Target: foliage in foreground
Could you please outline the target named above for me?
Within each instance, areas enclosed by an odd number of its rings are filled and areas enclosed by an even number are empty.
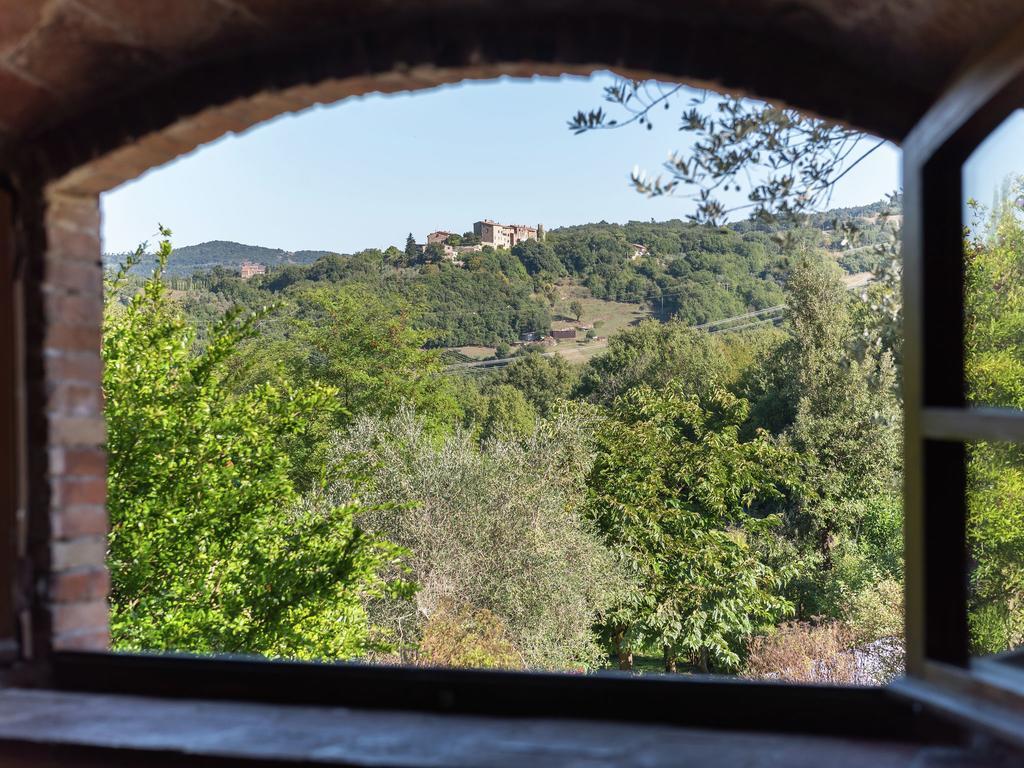
[[[314,414],[333,408],[337,392],[312,380],[260,385],[238,395],[230,385],[239,343],[255,334],[254,319],[230,311],[211,330],[205,348],[195,351],[195,333],[168,299],[161,276],[171,249],[168,230],[162,230],[157,267],[138,292],[121,305],[114,303],[126,269],[108,283],[108,311],[103,335],[104,389],[108,435],[112,643],[118,649],[248,653],[307,658],[348,658],[366,653],[370,635],[365,599],[408,592],[398,565],[403,550],[365,533],[355,522],[365,508],[346,500],[332,505],[315,493],[300,498],[289,476],[290,460],[281,445],[304,430]],[[380,576],[385,567],[395,572],[389,581]]]
[[[975,205],[975,223],[965,240],[966,366],[969,400],[976,405],[1024,408],[1024,246],[1024,224],[1017,202],[1024,180],[1016,179],[1005,192],[1003,202],[985,219],[983,209]],[[971,575],[971,603],[970,620],[973,650],[977,653],[992,653],[1024,645],[1024,449],[1018,444],[985,442],[968,445],[968,534],[975,567]]]
[[[338,499],[349,498],[356,489],[373,505],[359,517],[367,529],[409,549],[412,575],[420,587],[413,601],[377,600],[370,607],[375,623],[388,628],[405,661],[414,661],[421,641],[428,646],[426,659],[437,658],[439,622],[463,635],[469,620],[506,639],[515,650],[516,666],[557,669],[598,666],[603,656],[592,629],[621,588],[622,578],[613,558],[579,510],[583,479],[590,463],[588,420],[580,414],[566,411],[553,416],[526,435],[498,435],[479,445],[462,430],[440,440],[430,435],[417,415],[407,411],[390,420],[363,418],[337,443],[337,461],[355,459],[371,481],[361,490],[343,482],[336,489]],[[494,665],[507,663],[510,657],[503,653],[488,657]]]
[[[749,441],[740,439],[740,427],[747,417],[747,403],[721,390],[699,399],[677,382],[660,391],[641,386],[623,396],[598,434],[598,456],[591,475],[589,513],[636,587],[610,614],[604,627],[616,646],[621,663],[638,643],[662,647],[669,670],[679,656],[702,669],[734,670],[740,665],[742,645],[755,631],[793,612],[791,604],[781,595],[792,569],[761,556],[781,522],[776,514],[757,518],[749,513],[756,502],[780,495],[781,488],[796,481],[796,456],[761,432]]]

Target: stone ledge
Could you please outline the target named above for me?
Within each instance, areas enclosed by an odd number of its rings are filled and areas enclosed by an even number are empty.
[[[870,765],[874,768],[940,765],[983,766],[978,757],[952,748],[807,736],[791,736],[592,721],[494,718],[335,708],[179,700],[18,689],[0,690],[0,757],[29,745],[108,750],[110,764],[146,764],[146,754],[178,754],[185,765],[200,757],[281,764],[341,764],[353,766],[476,766],[548,768],[552,766],[618,767],[701,766],[829,766],[833,768]]]

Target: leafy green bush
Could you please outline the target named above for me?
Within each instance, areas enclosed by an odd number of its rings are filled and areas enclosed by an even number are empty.
[[[429,666],[472,668],[522,668],[525,662],[508,636],[507,628],[501,618],[487,609],[458,608],[442,605],[435,610],[426,621],[417,659],[418,664]]]
[[[390,627],[392,636],[402,648],[415,647],[425,636],[427,623],[439,608],[454,605],[472,612],[487,611],[503,623],[506,635],[527,667],[558,669],[599,666],[603,656],[593,629],[623,586],[622,573],[590,524],[580,514],[583,478],[591,463],[590,424],[585,415],[566,410],[539,424],[526,436],[493,438],[480,446],[471,434],[459,431],[443,439],[430,434],[418,416],[406,411],[389,420],[360,418],[348,435],[338,437],[335,461],[356,463],[369,479],[365,487],[342,481],[335,490],[341,500],[356,494],[374,507],[359,518],[369,530],[411,550],[411,573],[420,587],[413,604],[386,599],[370,605],[374,623]]]
[[[168,230],[162,230],[157,267],[139,291],[122,304],[114,300],[127,270],[122,270],[107,284],[108,306],[103,339],[103,384],[108,432],[108,508],[110,516],[111,628],[114,649],[247,653],[306,658],[348,658],[363,654],[369,646],[370,626],[362,603],[370,597],[409,595],[400,564],[405,551],[361,530],[355,520],[366,508],[347,499],[329,505],[321,495],[299,496],[289,475],[290,461],[282,443],[301,432],[313,414],[335,407],[337,390],[315,382],[256,386],[239,395],[230,386],[240,342],[254,334],[256,318],[231,311],[211,328],[205,348],[195,352],[195,333],[168,299],[161,276],[171,250]],[[395,572],[391,580],[381,577],[386,567]]]

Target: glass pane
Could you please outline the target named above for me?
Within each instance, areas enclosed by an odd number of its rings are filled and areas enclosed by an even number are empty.
[[[1024,190],[1024,111],[1016,110],[975,151],[964,165],[965,341],[965,369],[969,404],[1024,409]],[[983,442],[968,445],[968,535],[971,559],[969,619],[972,654],[983,655],[1006,651],[1024,644],[1024,445]]]
[[[968,499],[969,533],[972,561],[969,614],[972,652],[976,655],[997,653],[1021,647],[1024,643],[1024,445],[982,442],[968,445]]]
[[[1024,171],[1024,111],[1017,110],[975,150],[963,168],[965,245],[965,358],[968,400],[971,404],[1014,408],[1024,408],[1024,223],[1022,175]]]

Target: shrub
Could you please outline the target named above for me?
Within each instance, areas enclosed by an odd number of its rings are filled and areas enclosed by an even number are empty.
[[[525,436],[488,439],[481,445],[466,431],[438,440],[425,430],[423,420],[408,410],[389,420],[359,418],[348,435],[338,439],[334,457],[339,462],[356,462],[369,478],[364,488],[341,484],[335,490],[338,499],[357,495],[366,503],[387,505],[360,519],[371,531],[410,550],[412,575],[420,587],[413,604],[390,600],[375,601],[368,607],[375,624],[390,627],[393,636],[409,647],[427,639],[427,626],[437,612],[455,604],[471,612],[486,611],[504,623],[506,635],[527,667],[559,669],[598,665],[603,657],[593,628],[615,595],[622,578],[612,556],[580,513],[583,477],[590,465],[589,424],[574,412],[563,412],[539,423]]]
[[[854,653],[850,650],[853,643],[853,635],[849,627],[840,622],[817,624],[805,622],[792,622],[781,625],[772,635],[754,637],[748,644],[748,655],[744,676],[748,678],[778,680],[799,683],[849,684],[857,682],[857,665]]]
[[[483,668],[523,668],[524,660],[509,637],[506,623],[492,611],[464,606],[457,608],[447,605],[443,605],[429,617],[424,626],[418,659],[419,664],[429,666]]]
[[[155,270],[139,291],[117,304],[131,261],[108,284],[103,343],[103,387],[107,427],[110,594],[112,647],[122,650],[258,653],[273,656],[344,659],[362,655],[368,649],[370,629],[363,602],[368,595],[408,595],[410,586],[402,581],[401,549],[366,534],[355,522],[362,508],[348,497],[329,504],[318,494],[300,495],[290,475],[291,460],[283,445],[303,432],[315,414],[333,409],[337,390],[315,382],[263,384],[238,394],[230,385],[239,365],[239,344],[255,335],[255,317],[229,312],[210,327],[206,345],[197,350],[196,331],[168,297],[161,277],[172,247],[164,229]],[[391,581],[380,578],[384,569],[393,572]]]

